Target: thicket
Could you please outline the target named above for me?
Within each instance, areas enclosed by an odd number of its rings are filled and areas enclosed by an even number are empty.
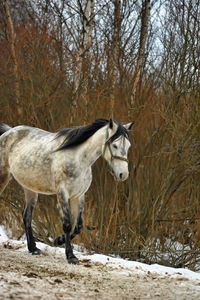
[[[141,260],[148,263],[156,262],[177,267],[187,267],[197,271],[200,267],[200,97],[200,60],[199,56],[200,44],[200,1],[178,1],[92,1],[95,7],[90,12],[91,44],[83,44],[82,29],[87,1],[48,1],[8,1],[14,29],[14,37],[10,32],[4,1],[0,8],[0,121],[10,125],[27,124],[55,132],[64,127],[86,124],[100,117],[108,118],[113,117],[121,122],[136,121],[130,137],[132,146],[129,155],[130,177],[124,184],[115,182],[102,158],[93,166],[93,182],[86,196],[84,215],[84,231],[74,241],[93,251],[118,255],[134,260]],[[33,225],[36,238],[49,243],[62,232],[62,227],[55,196],[40,196],[35,210]],[[21,216],[23,208],[23,190],[13,181],[0,197],[0,222],[8,227],[16,238],[20,238],[24,233]],[[151,6],[144,52],[140,64],[138,58],[142,35],[142,27],[146,2]],[[14,58],[10,48],[13,37],[17,68],[13,68]],[[16,102],[16,89],[18,85],[19,98]],[[118,51],[114,52],[113,43],[117,47]]]

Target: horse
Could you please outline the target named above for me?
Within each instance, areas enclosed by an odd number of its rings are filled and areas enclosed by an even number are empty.
[[[78,264],[79,262],[72,249],[71,240],[82,230],[83,223],[84,196],[90,186],[92,181],[92,172],[91,167],[101,155],[108,163],[111,174],[119,181],[123,181],[127,179],[129,175],[127,154],[130,146],[129,133],[134,122],[123,124],[111,119],[109,120],[101,118],[96,120],[92,124],[71,128],[65,128],[55,133],[50,132],[37,128],[23,125],[12,127],[0,122],[0,195],[6,187],[10,179],[13,178],[21,185],[24,190],[25,198],[25,204],[23,212],[23,219],[27,240],[27,245],[29,252],[35,255],[41,254],[41,250],[37,248],[31,225],[32,221],[32,214],[39,194],[44,194],[49,195],[56,194],[60,209],[64,234],[55,239],[55,244],[58,245],[65,243],[65,253],[68,263],[73,264]]]

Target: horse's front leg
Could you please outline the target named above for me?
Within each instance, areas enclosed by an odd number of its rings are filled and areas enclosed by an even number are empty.
[[[41,254],[41,250],[36,247],[36,245],[34,237],[32,231],[32,225],[31,227],[32,219],[32,215],[34,207],[37,201],[38,195],[38,194],[26,189],[24,189],[25,197],[25,202],[26,200],[25,207],[23,213],[23,221],[24,223],[27,240],[27,244],[29,252],[30,252],[34,255],[38,255]]]
[[[71,244],[71,233],[72,227],[70,213],[69,199],[67,191],[64,191],[66,190],[62,188],[60,192],[59,192],[57,196],[62,208],[63,218],[63,228],[65,235],[65,249],[66,257],[69,263],[73,264],[77,264],[79,263],[77,258],[73,253],[72,247]]]
[[[78,198],[73,200],[70,206],[73,211],[72,212],[73,217],[74,220],[71,235],[71,241],[76,235],[80,234],[81,231],[83,227],[83,213],[85,196],[83,194],[82,196]],[[63,236],[58,236],[54,241],[54,245],[56,246],[60,246],[64,244],[65,242],[65,235],[61,235]]]
[[[74,215],[77,215],[77,220],[75,222],[75,227],[73,232],[71,236],[71,239],[73,239],[78,233],[79,235],[83,227],[83,214],[85,198],[85,195],[83,195],[77,199],[78,201],[76,205],[76,201],[74,206],[77,206],[76,211],[77,209],[77,214]]]

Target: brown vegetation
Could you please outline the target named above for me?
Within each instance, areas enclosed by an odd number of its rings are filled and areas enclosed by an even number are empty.
[[[74,242],[81,243],[87,248],[99,252],[119,254],[130,259],[141,259],[147,262],[159,262],[175,266],[186,266],[195,270],[199,261],[200,237],[200,159],[200,92],[199,88],[200,76],[199,70],[200,66],[198,50],[200,46],[199,23],[200,1],[165,1],[167,10],[152,1],[146,46],[142,60],[140,56],[140,80],[136,77],[138,57],[141,53],[140,44],[142,1],[94,1],[95,10],[86,16],[92,15],[88,32],[93,32],[92,42],[85,46],[79,33],[80,24],[84,21],[85,1],[72,1],[72,5],[63,1],[59,7],[53,1],[34,1],[36,2],[22,1],[17,6],[14,0],[9,5],[15,32],[11,43],[4,2],[0,4],[1,13],[0,18],[0,121],[13,125],[26,124],[52,131],[56,131],[61,128],[77,124],[89,123],[99,117],[109,118],[113,114],[115,119],[122,121],[135,121],[134,134],[130,135],[132,146],[129,156],[130,164],[130,176],[126,183],[120,184],[116,183],[109,173],[106,165],[101,158],[93,168],[93,183],[87,195],[85,207],[85,227],[81,236]],[[40,196],[34,217],[34,230],[38,239],[50,242],[48,237],[55,238],[61,231],[61,223],[58,215],[55,197]],[[0,221],[9,226],[16,237],[20,237],[23,233],[21,213],[23,208],[23,192],[16,183],[12,183],[0,197]],[[77,58],[86,57],[87,63],[81,62],[82,69],[77,81]],[[180,242],[187,252],[174,250],[172,246],[176,242]],[[16,98],[16,63],[20,99]],[[169,252],[170,259],[164,259],[163,252]],[[19,120],[19,102],[23,113]],[[132,92],[137,78],[137,91]],[[113,52],[114,41],[118,48]],[[16,57],[14,63],[12,46]],[[114,106],[109,103],[115,99]],[[76,117],[72,119],[72,110]]]

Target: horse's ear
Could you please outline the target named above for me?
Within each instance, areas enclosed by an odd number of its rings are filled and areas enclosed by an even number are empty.
[[[114,122],[111,118],[109,121],[109,127],[112,131],[114,134],[117,130],[118,126],[115,121]]]
[[[113,120],[111,118],[109,121],[109,128],[112,129],[113,129]]]
[[[134,123],[135,123],[133,120],[132,122],[125,124],[122,125],[128,130],[131,130]]]

